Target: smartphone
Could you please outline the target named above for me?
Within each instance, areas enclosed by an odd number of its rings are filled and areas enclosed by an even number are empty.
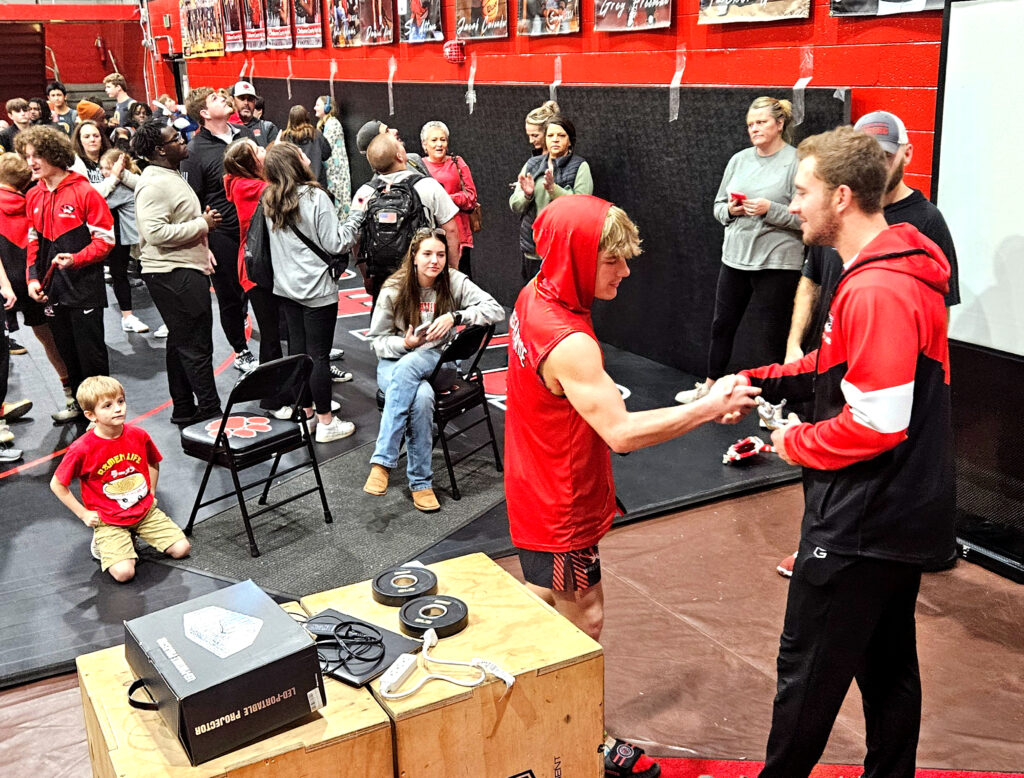
[[[424,334],[433,322],[425,322],[416,327],[414,331],[414,335],[418,336]]]
[[[729,192],[730,199],[735,201],[741,203],[746,199],[746,195],[744,193],[736,192]]]

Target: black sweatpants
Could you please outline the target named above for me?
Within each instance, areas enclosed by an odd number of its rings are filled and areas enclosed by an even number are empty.
[[[131,247],[127,245],[117,244],[110,252],[105,260],[109,267],[114,295],[120,310],[125,311],[132,310],[132,299],[131,288],[128,274],[129,264],[131,257]]]
[[[86,309],[76,308],[58,304],[53,306],[53,316],[49,321],[56,347],[68,370],[68,380],[67,385],[74,395],[83,380],[89,376],[109,375],[109,360],[104,338],[104,327],[103,322],[104,308],[100,307]]]
[[[317,413],[325,414],[331,412],[331,382],[329,354],[332,347],[338,311],[337,303],[314,308],[305,306],[279,297],[284,312],[288,328],[289,349],[291,354],[306,353],[313,359],[313,366],[309,381],[308,390],[303,391],[300,400],[301,407],[309,407],[311,402]]]
[[[216,293],[219,310],[221,327],[228,342],[236,353],[247,349],[245,333],[246,297],[238,278],[239,237],[236,229],[233,235],[228,231],[217,229],[208,234],[209,246],[216,260],[215,272],[210,278]]]
[[[8,388],[10,365],[9,340],[7,323],[5,319],[0,319],[0,407],[6,399]],[[2,304],[2,298],[0,298],[0,304]]]
[[[766,301],[767,318],[762,323],[769,345],[769,357],[766,363],[783,360],[792,314],[794,295],[801,274],[799,270],[737,270],[722,263],[718,278],[709,349],[707,377],[716,380],[725,375],[733,350],[735,337],[745,312],[753,296]]]
[[[209,290],[209,277],[196,269],[178,268],[166,273],[144,273],[142,277],[158,310],[168,329],[166,345],[166,364],[168,384],[173,404],[173,417],[187,417],[199,410],[213,414],[221,408],[213,371],[212,306]]]
[[[790,585],[778,660],[778,680],[765,766],[759,778],[805,778],[822,755],[837,715],[851,683],[855,678],[861,691],[866,724],[866,754],[863,778],[913,778],[921,715],[921,691],[916,644],[915,609],[921,574],[919,566],[861,557],[838,557],[801,543]]]

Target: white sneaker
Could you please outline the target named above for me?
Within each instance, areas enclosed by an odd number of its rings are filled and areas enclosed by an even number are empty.
[[[83,413],[75,400],[71,398],[67,398],[65,408],[51,413],[51,417],[55,423],[64,423],[76,420],[82,417]]]
[[[0,445],[0,463],[11,463],[19,461],[23,456],[23,451],[13,447],[9,447],[5,445]]]
[[[344,421],[338,418],[334,418],[329,425],[318,424],[316,428],[315,439],[317,443],[326,443],[345,438],[355,433],[355,424],[349,421]]]
[[[690,404],[708,395],[711,387],[705,383],[695,383],[694,389],[681,391],[675,395],[675,401],[680,404]]]
[[[122,318],[121,327],[124,332],[139,333],[144,333],[150,330],[149,326],[140,320],[133,314]]]
[[[93,558],[98,561],[101,561],[101,555],[98,548],[96,541],[95,535],[94,533],[90,546],[90,551]]]
[[[0,444],[6,444],[14,442],[14,435],[10,430],[5,420],[0,419]]]
[[[268,411],[269,414],[275,418],[281,420],[287,420],[292,418],[292,412],[293,410],[291,406],[282,406],[281,408],[274,410]]]
[[[344,357],[345,351],[339,348],[334,348],[330,350],[329,357],[329,361],[336,361],[341,359]]]
[[[159,338],[168,338],[168,328],[166,324],[159,327],[154,333],[154,337]]]

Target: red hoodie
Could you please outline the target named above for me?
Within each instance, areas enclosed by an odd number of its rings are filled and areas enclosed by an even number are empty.
[[[267,182],[261,179],[256,179],[240,177],[230,174],[224,174],[224,187],[227,198],[235,207],[238,215],[240,235],[240,244],[238,260],[238,275],[241,286],[248,293],[255,285],[247,276],[244,259],[246,239],[250,223],[263,191],[267,187]]]
[[[948,288],[949,264],[937,245],[908,223],[890,226],[865,246],[842,274],[830,306],[820,348],[795,362],[742,371],[769,401],[813,399],[815,423],[804,423],[786,431],[786,450],[804,468],[806,505],[801,540],[835,553],[919,563],[949,557],[953,551],[953,470],[950,416],[949,363],[944,296]]]
[[[114,231],[113,218],[105,200],[85,177],[75,172],[69,172],[52,192],[42,180],[26,194],[26,208],[30,224],[27,258],[27,281],[37,280],[45,286],[51,302],[77,308],[107,307],[106,292],[103,278],[102,261],[114,246]],[[53,258],[60,253],[73,254],[73,263],[70,268],[49,273]]]
[[[0,186],[0,254],[5,270],[11,279],[16,274],[23,280],[25,276],[26,250],[28,241],[29,222],[26,215],[25,198],[21,193]]]
[[[596,544],[610,528],[616,508],[609,446],[563,396],[556,396],[547,388],[540,373],[542,364],[556,345],[569,335],[581,331],[596,341],[590,311],[593,300],[599,242],[610,203],[592,196],[576,195],[557,199],[543,210],[533,226],[536,244],[543,261],[539,275],[521,291],[510,321],[509,362],[505,435],[506,493],[512,540],[518,548],[551,552],[578,550]]]

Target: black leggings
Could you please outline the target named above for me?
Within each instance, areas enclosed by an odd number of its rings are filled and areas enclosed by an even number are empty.
[[[307,390],[303,390],[299,403],[304,407],[310,407],[310,396],[317,413],[324,414],[331,412],[331,382],[329,354],[332,347],[338,311],[337,302],[314,308],[282,298],[278,298],[284,311],[288,329],[289,350],[291,354],[306,353],[313,359],[313,367]]]
[[[471,272],[471,247],[465,245],[461,250],[458,269],[468,277],[472,279]]]
[[[246,293],[255,316],[260,335],[259,363],[262,364],[282,357],[283,353],[281,344],[282,332],[280,324],[281,316],[280,299],[271,292],[256,285]],[[271,410],[279,408],[289,402],[285,398],[275,396],[261,401],[260,407]]]
[[[118,244],[110,252],[106,259],[110,272],[114,294],[118,305],[121,311],[132,311],[132,296],[128,273],[129,264],[131,257],[130,246]]]
[[[785,346],[791,320],[794,296],[800,276],[800,270],[737,270],[722,263],[718,279],[709,350],[707,377],[716,380],[725,375],[732,354],[736,333],[753,295],[766,302],[766,318],[762,323],[766,341],[769,345],[768,362],[780,361],[784,358]]]

